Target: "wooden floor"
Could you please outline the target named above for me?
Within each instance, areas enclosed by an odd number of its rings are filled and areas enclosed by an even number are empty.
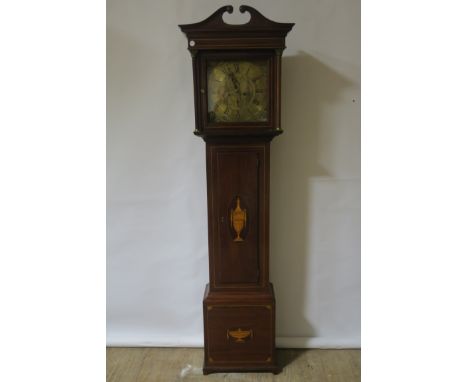
[[[256,381],[341,382],[355,382],[360,381],[360,350],[278,349],[278,355],[279,362],[283,367],[282,373],[275,375],[268,373],[221,373],[204,376],[202,372],[203,356],[203,349],[193,348],[107,348],[107,382],[163,382],[186,381]]]

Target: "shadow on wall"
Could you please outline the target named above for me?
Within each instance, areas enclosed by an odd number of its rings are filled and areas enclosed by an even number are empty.
[[[277,336],[282,337],[284,333],[296,337],[317,337],[313,324],[304,317],[305,306],[310,304],[311,287],[308,272],[314,255],[310,250],[310,238],[313,227],[317,222],[311,221],[309,212],[311,196],[309,184],[309,179],[315,177],[326,178],[331,176],[320,159],[332,156],[324,150],[334,150],[332,145],[320,145],[321,135],[325,128],[321,114],[327,105],[337,102],[342,90],[352,85],[351,81],[345,78],[313,57],[303,52],[295,56],[283,57],[282,66],[282,126],[285,133],[272,142],[271,157],[270,218],[271,278],[275,285],[277,305]]]

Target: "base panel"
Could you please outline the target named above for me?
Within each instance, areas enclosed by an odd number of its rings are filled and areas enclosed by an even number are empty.
[[[275,335],[275,300],[272,284],[267,290],[257,291],[246,291],[210,292],[208,285],[203,303],[204,307],[205,362],[203,370],[205,374],[217,372],[271,372],[276,374],[281,371],[276,362]]]

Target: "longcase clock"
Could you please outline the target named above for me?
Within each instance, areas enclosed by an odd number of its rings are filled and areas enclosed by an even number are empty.
[[[275,300],[273,286],[269,281],[269,159],[270,141],[282,132],[280,121],[281,56],[285,46],[285,37],[295,24],[272,22],[250,6],[240,6],[240,12],[249,12],[251,17],[247,24],[237,25],[226,24],[222,17],[225,12],[233,13],[233,6],[223,6],[202,22],[179,26],[188,38],[188,48],[192,57],[195,110],[195,135],[202,137],[206,143],[206,160],[208,203],[209,277],[203,301],[205,353],[203,373],[235,371],[270,371],[277,374],[280,370],[275,356]]]

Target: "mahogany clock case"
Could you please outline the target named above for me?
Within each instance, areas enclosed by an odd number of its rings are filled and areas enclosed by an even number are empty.
[[[206,162],[208,209],[209,277],[203,301],[205,352],[203,373],[234,371],[268,371],[277,373],[281,370],[276,361],[275,348],[275,299],[273,287],[269,280],[269,199],[270,141],[282,132],[280,124],[281,56],[285,46],[285,36],[295,24],[272,22],[250,6],[240,6],[240,12],[250,12],[251,19],[244,25],[225,24],[221,16],[226,12],[233,13],[233,6],[226,6],[219,9],[206,19],[194,24],[180,25],[181,30],[186,34],[192,59],[195,112],[195,133],[206,141]]]

